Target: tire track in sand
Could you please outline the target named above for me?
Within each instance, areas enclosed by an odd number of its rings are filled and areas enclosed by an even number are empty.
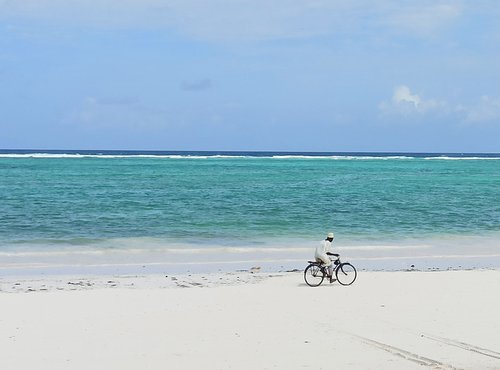
[[[453,346],[469,351],[473,352],[500,360],[500,353],[495,351],[480,347],[470,344],[463,342],[458,341],[447,338],[441,337],[425,334],[420,335],[425,338],[443,343],[448,345]]]
[[[381,349],[394,355],[405,359],[412,362],[435,369],[460,370],[460,369],[448,364],[443,363],[439,361],[422,356],[418,354],[407,351],[403,349],[399,348],[380,342],[367,338],[356,335],[353,335],[366,344],[370,345],[377,348]]]

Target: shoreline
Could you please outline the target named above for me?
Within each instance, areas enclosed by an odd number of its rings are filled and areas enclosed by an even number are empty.
[[[112,273],[104,274],[72,273],[33,274],[8,275],[0,276],[0,293],[21,293],[67,291],[115,288],[136,289],[159,289],[180,287],[185,288],[192,287],[203,288],[258,283],[264,280],[280,277],[288,277],[295,276],[298,283],[305,285],[303,278],[303,269],[297,269],[273,271],[262,270],[261,266],[255,266],[251,268],[228,271],[221,270],[214,272],[190,272],[162,274],[158,273],[116,274]],[[500,272],[500,268],[452,268],[442,269],[435,267],[429,267],[426,271],[411,267],[407,269],[395,270],[370,270],[358,269],[358,275],[397,274],[459,273],[484,272]],[[325,280],[324,286],[328,285]]]
[[[273,273],[306,268],[307,260],[312,260],[316,242],[288,241],[284,244],[246,245],[235,246],[225,245],[201,246],[177,244],[162,244],[159,240],[125,239],[119,241],[132,243],[122,248],[111,248],[91,246],[48,248],[5,248],[0,251],[0,277],[31,275],[138,275],[233,272],[258,267],[264,271]],[[487,236],[481,238],[473,237],[409,240],[405,243],[390,243],[347,245],[334,245],[334,252],[339,253],[342,261],[353,263],[359,270],[376,271],[398,271],[412,269],[426,271],[430,270],[491,269],[500,268],[500,238]]]
[[[31,276],[32,277],[75,275],[87,276],[142,275],[172,275],[195,274],[232,273],[240,271],[248,271],[253,268],[269,273],[279,273],[304,269],[312,258],[305,255],[300,258],[267,259],[259,258],[247,258],[206,261],[195,260],[191,261],[170,261],[166,259],[144,259],[143,261],[135,255],[122,259],[93,258],[82,260],[75,259],[67,261],[67,256],[63,259],[27,259],[23,258],[7,261],[0,256],[0,279]],[[350,262],[360,271],[448,271],[463,270],[500,269],[500,254],[480,255],[464,255],[407,256],[385,256],[361,258],[352,258],[341,255],[341,261]]]

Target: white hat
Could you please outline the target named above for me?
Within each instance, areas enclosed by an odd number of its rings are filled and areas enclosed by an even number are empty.
[[[332,238],[333,240],[334,236],[334,233],[333,232],[329,232],[327,236],[327,238]]]

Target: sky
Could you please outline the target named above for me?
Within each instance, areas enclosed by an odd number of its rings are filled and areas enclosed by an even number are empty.
[[[239,0],[0,0],[0,149],[216,150],[269,151],[500,152],[500,3],[496,1],[445,1]]]

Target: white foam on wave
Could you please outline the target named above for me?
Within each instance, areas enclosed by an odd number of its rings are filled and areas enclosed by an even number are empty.
[[[222,254],[226,255],[231,254],[257,254],[292,253],[301,253],[310,251],[312,248],[291,248],[284,246],[282,247],[215,247],[197,248],[187,247],[183,248],[179,247],[128,248],[118,249],[113,248],[105,249],[58,249],[60,250],[52,249],[42,250],[38,248],[32,251],[15,251],[13,250],[0,252],[0,257],[40,257],[44,256],[48,257],[52,256],[56,257],[73,256],[79,255],[84,256],[126,255],[155,254],[192,255],[199,255],[208,254],[213,255]]]
[[[40,153],[33,153],[29,154],[0,154],[0,158],[156,158],[179,159],[197,159],[220,158],[244,158],[244,156],[202,156],[180,155],[136,155],[125,155],[103,154],[62,154]]]
[[[423,244],[421,245],[366,245],[352,246],[336,247],[340,250],[351,251],[382,251],[386,250],[388,251],[392,250],[399,251],[421,249],[426,249],[433,248],[433,245]]]
[[[70,154],[65,154],[43,153],[27,153],[23,154],[0,154],[0,158],[117,158],[138,157],[142,157],[146,158],[151,157],[158,157],[153,155],[136,155],[132,156],[124,155],[116,155],[94,154],[76,154],[78,153]]]
[[[25,153],[21,154],[17,153],[0,153],[0,158],[155,158],[178,159],[231,159],[246,158],[257,159],[262,158],[285,159],[319,159],[342,160],[393,160],[397,159],[406,160],[412,159],[439,160],[500,160],[500,157],[462,157],[440,156],[425,157],[407,156],[365,156],[361,155],[357,156],[349,155],[285,155],[276,154],[267,156],[265,155],[224,155],[220,154],[208,155],[172,154],[92,154],[66,153]]]
[[[235,155],[174,155],[152,154],[80,154],[76,153],[70,154],[38,153],[9,154],[8,154],[0,154],[0,158],[155,158],[178,159],[200,159],[223,158],[255,158],[251,156]]]
[[[151,155],[147,157],[150,158],[158,158],[181,159],[228,159],[249,158],[257,158],[257,157],[241,155]],[[135,155],[126,155],[122,157],[135,157]]]
[[[453,157],[445,156],[442,156],[438,157],[426,157],[423,159],[428,160],[500,160],[500,157]]]
[[[380,160],[403,159],[414,159],[417,157],[407,156],[361,156],[339,155],[324,156],[320,155],[273,155],[272,158],[279,159],[319,159],[342,160]]]
[[[25,154],[0,154],[0,158],[83,158],[84,156],[85,155],[75,154],[62,154],[40,153],[27,153]]]
[[[311,159],[340,160],[411,160],[415,159],[436,160],[500,160],[500,157],[480,157],[476,156],[472,157],[436,156],[421,157],[406,155],[393,155],[381,156],[359,155],[311,155],[303,154],[299,155],[291,154],[248,155],[216,154],[196,155],[198,154],[114,154],[98,153],[94,154],[68,153],[41,153],[0,153],[0,158],[73,158],[77,159],[86,158],[103,158],[107,159],[116,158],[138,158],[161,159],[243,159],[247,158],[252,159]]]
[[[440,255],[434,254],[428,254],[430,255],[412,256],[385,256],[377,257],[377,256],[353,258],[353,260],[370,260],[374,261],[381,260],[379,261],[386,260],[409,260],[420,259],[418,260],[427,259],[459,259],[482,258],[495,258],[500,257],[500,254],[444,254]]]

